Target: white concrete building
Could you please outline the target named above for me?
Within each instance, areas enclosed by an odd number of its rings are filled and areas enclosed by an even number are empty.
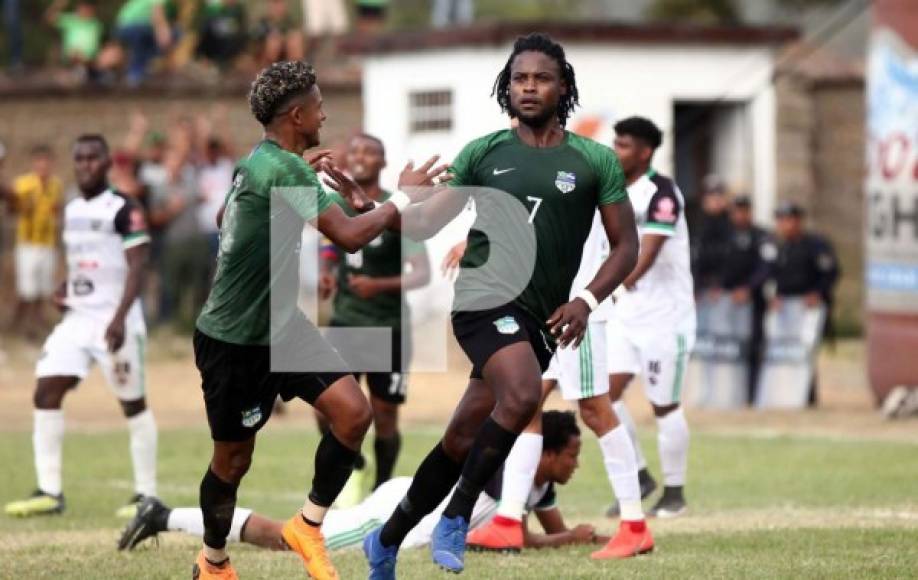
[[[599,24],[551,24],[513,23],[443,31],[403,33],[358,41],[349,48],[363,55],[364,129],[385,141],[392,164],[386,171],[385,182],[394,186],[402,160],[440,153],[448,160],[469,140],[509,124],[490,93],[495,78],[505,63],[517,37],[534,31],[545,32],[563,45],[576,72],[581,104],[567,128],[610,144],[614,120],[631,115],[647,116],[664,130],[664,143],[654,162],[658,169],[675,177],[691,200],[706,173],[721,174],[733,191],[747,192],[754,197],[757,217],[764,222],[770,221],[776,190],[776,102],[773,81],[778,49],[797,34],[788,28],[712,28]]]

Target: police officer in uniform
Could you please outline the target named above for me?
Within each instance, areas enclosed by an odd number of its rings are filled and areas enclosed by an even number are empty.
[[[826,306],[826,311],[830,314],[833,301],[833,291],[840,273],[838,263],[834,249],[828,240],[818,235],[805,230],[804,223],[805,212],[800,205],[789,201],[781,204],[776,211],[777,256],[772,266],[772,278],[775,284],[775,296],[772,302],[772,308],[778,308],[782,299],[802,297],[808,307]],[[809,400],[810,406],[816,406],[816,379],[815,372]],[[829,335],[831,328],[831,315],[827,314],[824,331]]]
[[[769,274],[769,264],[777,258],[777,250],[774,241],[766,231],[753,223],[751,199],[746,195],[735,197],[730,208],[731,228],[725,255],[720,268],[720,290],[729,294],[735,304],[753,304],[752,331],[747,356],[749,370],[748,385],[748,400],[751,404],[755,398],[756,381],[761,360],[763,343],[763,324],[766,302],[763,289]]]

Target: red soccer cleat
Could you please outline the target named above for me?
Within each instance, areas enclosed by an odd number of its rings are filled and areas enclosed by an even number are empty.
[[[492,551],[508,553],[519,553],[523,547],[523,530],[521,522],[498,515],[485,525],[471,531],[467,537],[467,548],[474,551]]]
[[[601,549],[592,553],[591,558],[595,560],[620,559],[632,557],[651,552],[654,547],[654,541],[650,531],[644,520],[636,522],[632,521],[622,521],[617,534]]]

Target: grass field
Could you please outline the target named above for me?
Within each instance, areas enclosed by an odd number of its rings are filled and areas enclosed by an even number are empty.
[[[703,430],[694,434],[690,461],[688,493],[692,513],[682,519],[652,523],[659,549],[651,556],[625,562],[594,563],[588,559],[589,547],[527,552],[519,556],[469,555],[465,578],[873,578],[915,577],[918,570],[918,447],[911,441],[859,440],[836,436],[784,435],[744,435]],[[19,521],[0,516],[0,578],[92,579],[97,578],[187,578],[198,542],[175,535],[164,537],[159,546],[124,555],[113,549],[120,524],[112,513],[132,492],[126,432],[104,431],[69,434],[65,444],[65,491],[69,505],[66,515]],[[269,426],[261,436],[254,466],[240,492],[240,504],[278,518],[286,518],[299,507],[311,472],[311,455],[317,441],[314,431]],[[204,429],[173,429],[161,433],[160,453],[161,496],[172,505],[194,504],[210,444]],[[581,467],[570,484],[559,489],[559,503],[568,523],[590,522],[607,531],[615,524],[601,516],[610,498],[595,441],[586,435]],[[30,436],[23,431],[0,436],[0,501],[12,500],[34,488]],[[232,545],[235,565],[242,578],[305,578],[296,556]],[[408,475],[437,438],[436,429],[417,428],[408,436],[398,471]],[[400,562],[400,578],[425,579],[442,575],[428,560],[426,549],[404,552]],[[353,551],[333,554],[343,578],[363,578],[366,570],[361,553]],[[649,457],[655,456],[655,444],[649,432],[643,443]]]

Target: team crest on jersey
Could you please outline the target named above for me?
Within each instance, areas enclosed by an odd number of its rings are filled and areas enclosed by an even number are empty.
[[[90,220],[90,226],[91,230],[95,231],[99,231],[101,229],[102,225],[102,220],[97,220],[93,219],[95,220]]]
[[[558,171],[556,176],[555,185],[563,194],[569,193],[575,189],[576,185],[576,175],[572,172]]]
[[[244,427],[249,428],[253,427],[261,421],[263,415],[260,406],[257,406],[251,409],[242,411],[242,418],[241,422]]]
[[[517,322],[512,316],[505,316],[499,319],[498,319],[493,322],[499,333],[509,335],[514,334],[520,330],[519,324]]]

